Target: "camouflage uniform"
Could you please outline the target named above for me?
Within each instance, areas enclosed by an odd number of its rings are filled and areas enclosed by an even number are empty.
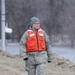
[[[47,61],[51,61],[51,57],[50,59],[51,55],[51,48],[49,38],[45,32],[46,31],[43,31],[46,42],[46,44],[47,50],[45,51],[39,52],[41,51],[35,52],[30,52],[26,53],[26,48],[25,44],[28,37],[28,35],[27,30],[22,37],[20,43],[20,53],[23,59],[28,58],[28,60],[25,60],[26,64],[26,70],[28,73],[28,75],[36,75],[36,71],[37,69],[37,74],[40,75],[45,75],[45,71],[46,63]]]

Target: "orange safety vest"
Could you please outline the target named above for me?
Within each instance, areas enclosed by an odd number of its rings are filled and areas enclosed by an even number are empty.
[[[28,32],[28,40],[26,42],[26,52],[32,52],[41,51],[45,51],[46,49],[46,45],[44,36],[43,31],[42,29],[39,29],[37,33],[35,32],[32,31],[34,30],[27,30]]]

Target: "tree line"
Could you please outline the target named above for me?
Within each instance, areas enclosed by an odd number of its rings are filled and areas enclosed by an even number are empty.
[[[41,27],[46,30],[47,34],[50,36],[50,40],[54,40],[54,38],[61,36],[62,41],[64,36],[64,35],[68,36],[69,40],[70,39],[72,47],[74,45],[75,35],[75,20],[74,22],[75,18],[75,13],[74,15],[75,11],[74,9],[75,5],[75,1],[73,0],[43,0],[45,1],[41,0],[33,0],[35,1],[31,0],[6,0],[6,23],[8,23],[9,27],[13,29],[13,33],[11,35],[12,40],[15,39],[17,39],[19,41],[24,32],[27,30],[27,27],[30,21],[30,18],[34,16],[38,17],[40,19],[41,23]],[[0,29],[0,34],[1,32],[1,28]],[[0,0],[0,4],[1,4],[1,0]],[[1,26],[1,25],[0,23],[0,28]],[[0,10],[1,12],[1,8]],[[1,19],[1,16],[0,18]],[[0,21],[1,23],[1,20]]]

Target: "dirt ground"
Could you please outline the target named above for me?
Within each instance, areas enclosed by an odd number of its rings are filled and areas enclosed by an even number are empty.
[[[0,75],[27,75],[27,72],[25,70],[25,62],[21,59],[19,55],[13,56],[7,53],[0,50]],[[75,75],[75,64],[71,62],[70,61],[63,58],[59,59],[56,55],[53,55],[53,61],[51,63],[47,63],[46,70],[46,75]]]

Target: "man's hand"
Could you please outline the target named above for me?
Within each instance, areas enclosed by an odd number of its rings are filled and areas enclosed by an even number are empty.
[[[28,60],[28,58],[24,58],[23,60]]]
[[[51,63],[51,61],[48,61],[48,63]]]

